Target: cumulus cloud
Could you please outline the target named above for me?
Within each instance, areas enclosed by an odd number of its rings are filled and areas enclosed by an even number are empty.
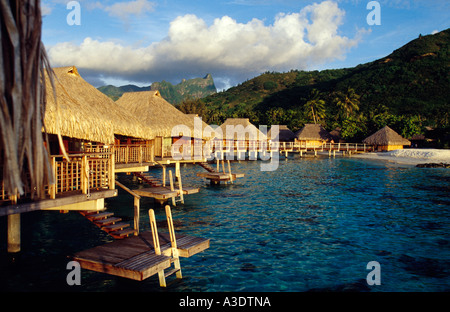
[[[48,50],[53,66],[75,65],[92,73],[96,72],[105,76],[112,76],[133,81],[152,81],[169,80],[193,77],[210,73],[219,80],[234,84],[268,70],[281,71],[293,69],[309,69],[329,61],[345,58],[346,52],[358,43],[358,36],[352,39],[339,35],[338,28],[342,24],[345,13],[335,2],[326,1],[307,6],[299,12],[287,14],[281,13],[277,15],[273,24],[267,25],[261,20],[255,18],[246,23],[240,23],[228,16],[215,19],[211,25],[195,15],[190,14],[178,17],[171,22],[167,37],[163,40],[141,48],[126,46],[118,43],[101,41],[87,38],[79,45],[69,42],[57,44]]]

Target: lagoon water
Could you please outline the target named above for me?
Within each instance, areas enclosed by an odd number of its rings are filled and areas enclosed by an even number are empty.
[[[260,161],[232,162],[232,170],[247,175],[231,185],[211,186],[195,174],[204,170],[198,166],[182,165],[183,185],[201,187],[200,193],[185,197],[185,204],[172,208],[176,232],[212,239],[210,248],[190,258],[181,258],[183,279],[170,284],[166,290],[161,289],[156,275],[142,282],[137,282],[82,269],[82,286],[67,286],[67,255],[114,240],[76,213],[34,212],[22,215],[22,252],[13,262],[6,253],[6,218],[0,218],[0,273],[1,277],[0,290],[17,291],[147,291],[199,292],[220,291],[254,292],[353,291],[397,291],[406,292],[450,291],[450,171],[446,169],[429,169],[372,160],[349,158],[300,158],[296,157],[281,161],[278,170],[271,172],[260,172]],[[107,200],[108,209],[132,224],[133,212],[132,197],[120,189],[118,198]],[[141,231],[149,230],[147,209],[154,208],[158,219],[165,220],[164,210],[150,198],[141,200]],[[377,261],[380,265],[381,285],[368,286],[366,278],[371,271],[365,268],[370,261]],[[128,176],[121,176],[120,180],[132,188],[143,187]],[[152,173],[160,175],[161,169],[152,169]]]

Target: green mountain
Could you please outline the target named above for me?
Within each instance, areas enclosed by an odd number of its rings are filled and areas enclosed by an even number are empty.
[[[122,96],[123,92],[134,92],[154,90],[159,90],[162,97],[172,104],[177,104],[186,99],[199,99],[217,92],[212,75],[208,74],[203,78],[196,78],[187,80],[183,79],[181,83],[174,85],[169,82],[163,81],[154,83],[148,87],[140,87],[133,85],[128,85],[117,87],[111,85],[99,87],[98,90],[109,96],[115,101]]]
[[[320,97],[325,103],[325,117],[321,121],[328,129],[341,128],[352,118],[363,127],[355,137],[366,135],[384,123],[398,124],[411,122],[406,120],[413,117],[420,120],[420,127],[428,125],[445,127],[449,125],[450,97],[450,28],[437,34],[419,37],[381,59],[351,68],[316,71],[303,71],[293,70],[285,73],[267,72],[228,90],[207,97],[201,100],[209,110],[210,120],[218,121],[227,117],[249,117],[253,123],[270,125],[276,123],[287,124],[296,129],[300,128],[303,124],[312,120],[305,111],[305,104],[310,100],[313,89],[319,90]],[[339,114],[339,109],[335,100],[339,94],[346,93],[350,89],[359,96],[359,109],[344,118]],[[419,132],[419,128],[408,132]]]
[[[112,85],[108,85],[106,86],[102,86],[97,89],[111,98],[115,101],[119,99],[122,95],[123,93],[128,92],[150,91],[150,87],[140,87],[133,85],[126,85],[119,87],[117,87]]]

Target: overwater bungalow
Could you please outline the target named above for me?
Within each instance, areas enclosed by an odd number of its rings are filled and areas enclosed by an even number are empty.
[[[257,127],[250,122],[248,118],[229,118],[220,126],[223,136],[222,138],[223,142],[224,150],[231,152],[235,150],[238,154],[238,157],[241,157],[244,152],[249,151],[249,153],[254,153],[260,149],[260,143],[266,141],[267,137],[264,133],[260,131]]]
[[[306,124],[303,128],[295,132],[295,142],[300,144],[300,148],[316,148],[321,147],[325,143],[332,141],[332,136],[328,132],[322,125],[318,124]]]
[[[373,145],[375,150],[380,151],[390,151],[404,148],[404,146],[410,146],[411,142],[400,135],[388,126],[387,125],[370,136],[363,140],[363,143]]]
[[[275,140],[276,140],[280,142],[294,142],[295,138],[295,133],[290,130],[286,125],[279,125],[278,128],[279,130],[279,134],[275,136]],[[267,139],[270,140],[273,136],[272,137],[272,132],[273,126],[269,131],[267,135]]]
[[[53,95],[49,79],[46,80],[48,93],[47,98],[48,103],[44,122],[49,138],[51,155],[61,155],[56,135],[60,131],[66,151],[70,154],[74,154],[86,152],[102,152],[113,151],[112,147],[116,145],[114,151],[116,169],[121,170],[121,164],[140,163],[151,163],[153,159],[152,151],[153,147],[152,143],[155,137],[153,129],[143,123],[129,112],[87,82],[80,76],[76,67],[72,66],[53,69],[56,75],[55,88],[57,104]],[[126,148],[120,145],[127,142]]]
[[[206,123],[202,121],[196,129],[194,118],[180,111],[161,96],[159,91],[146,91],[142,92],[126,92],[115,102],[120,106],[138,118],[143,123],[151,128],[155,134],[154,144],[155,148],[155,157],[162,158],[172,158],[172,145],[179,140],[191,140],[191,144],[196,140],[202,141],[202,130],[206,127]],[[189,151],[192,157],[193,150]],[[181,144],[185,142],[177,142]]]

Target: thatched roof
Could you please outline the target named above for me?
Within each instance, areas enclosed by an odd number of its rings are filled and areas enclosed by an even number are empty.
[[[233,133],[227,133],[227,126],[234,126],[235,131],[241,131],[239,130],[245,131],[245,139],[247,140],[251,139],[258,140],[265,139],[266,137],[258,128],[251,123],[248,118],[228,118],[220,127],[223,133],[223,139],[232,138]],[[234,138],[235,140],[239,138],[239,135],[234,131]],[[251,132],[252,138],[250,135]]]
[[[386,125],[385,127],[363,140],[363,144],[364,143],[372,145],[409,145],[412,143],[411,142],[405,139],[396,132]]]
[[[279,125],[279,130],[278,141],[293,141],[295,138],[295,134],[285,125]],[[271,132],[273,128],[272,126],[267,135],[267,138],[270,139],[272,138],[272,134]]]
[[[105,143],[114,143],[114,134],[146,139],[153,139],[155,136],[149,127],[146,127],[137,119],[105,95],[84,80],[79,74],[75,66],[68,67],[54,68],[57,79],[55,81],[56,97],[58,102],[60,113],[60,127],[61,135],[76,138]],[[47,102],[47,106],[44,123],[48,133],[57,133],[57,107],[50,87],[48,87]],[[45,83],[50,84],[49,79]]]
[[[299,130],[295,133],[295,137],[299,140],[308,141],[328,141],[332,140],[332,138],[330,134],[324,129],[322,125],[318,124],[306,124],[303,128]]]
[[[119,105],[141,120],[144,124],[152,129],[156,136],[171,137],[173,127],[182,125],[190,128],[191,132],[191,136],[194,137],[194,118],[185,114],[161,97],[159,91],[144,91],[142,92],[126,92],[115,102]],[[202,121],[202,126],[203,128],[207,125]]]

